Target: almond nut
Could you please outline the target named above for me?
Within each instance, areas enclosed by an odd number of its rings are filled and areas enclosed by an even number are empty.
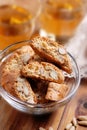
[[[47,130],[53,130],[53,127],[49,127],[49,129]]]
[[[61,55],[65,55],[66,53],[65,49],[63,48],[59,48],[58,50]]]
[[[58,77],[56,71],[52,71],[51,70],[50,75],[53,79],[58,79]]]
[[[39,130],[47,130],[45,128],[41,127],[39,127]]]
[[[87,121],[87,116],[81,115],[83,116],[78,116],[77,119],[82,121],[84,121],[82,120]]]
[[[73,126],[68,130],[75,130],[75,126]]]
[[[78,124],[84,126],[86,126],[87,128],[87,121],[78,121]]]
[[[72,126],[72,123],[68,123],[65,128],[65,130],[69,130]]]
[[[76,128],[77,124],[77,121],[75,117],[72,119],[72,123]]]

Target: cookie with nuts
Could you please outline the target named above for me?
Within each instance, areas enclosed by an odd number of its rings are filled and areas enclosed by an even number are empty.
[[[12,95],[22,100],[23,101],[36,104],[37,103],[37,99],[36,96],[33,91],[29,82],[30,81],[26,81],[28,80],[22,77],[17,76],[16,74],[15,78],[11,72],[10,74],[4,77],[4,80],[7,80],[3,83],[2,81],[2,86],[4,87],[6,91],[10,93]]]
[[[14,83],[14,87],[16,96],[22,100],[22,101],[26,101],[27,102],[36,104],[37,103],[37,99],[35,94],[32,89],[30,84],[28,80],[27,82],[27,79],[19,77],[18,77],[16,82]]]
[[[32,58],[35,54],[34,50],[32,49],[30,45],[27,45],[23,46],[15,51],[15,52],[18,56],[18,57],[22,62],[23,64],[27,64],[30,59],[32,59]]]
[[[23,46],[19,49],[15,51],[10,55],[9,55],[5,61],[3,61],[3,62],[0,68],[1,68],[2,73],[7,73],[11,72],[16,73],[20,73],[21,67],[22,69],[23,64],[27,64],[27,63],[35,54],[32,48],[28,45],[24,46]]]
[[[1,74],[0,78],[0,82],[4,89],[8,92],[16,97],[17,97],[22,100],[25,101],[27,101],[31,103],[37,102],[36,101],[35,95],[31,88],[30,84],[25,78],[21,78],[21,74],[20,72],[22,68],[23,65],[27,64],[27,63],[35,54],[32,48],[28,45],[25,46],[22,46],[22,47],[15,51],[10,55],[9,55],[5,61],[3,61],[0,67],[1,71],[0,76]]]
[[[26,65],[24,67],[23,65],[22,71],[22,75],[26,77],[35,79],[39,79],[47,81],[50,81],[58,83],[62,83],[64,80],[64,76],[61,70],[57,67],[54,65],[50,63],[46,62],[30,61],[32,62],[28,62],[30,63]]]
[[[64,84],[60,84],[52,82],[50,82],[48,86],[47,92],[45,98],[45,99],[53,101],[57,101],[63,99],[66,94],[68,90],[68,86]]]
[[[42,57],[48,60],[49,61],[54,63],[58,65],[59,67],[60,65],[60,68],[69,73],[73,72],[72,71],[72,69],[69,57],[67,53],[65,48],[63,48],[65,47],[61,45],[56,42],[51,40],[44,37],[38,37],[40,36],[36,37],[35,37],[30,44],[33,49],[34,49],[36,53],[40,55]]]
[[[56,42],[55,42],[43,37],[37,37],[32,40],[31,41],[30,45],[26,45],[21,47],[13,52],[12,54],[8,55],[5,60],[3,60],[1,65],[0,68],[1,71],[0,82],[4,89],[9,93],[23,101],[26,102],[37,104],[40,103],[48,103],[48,102],[61,100],[67,93],[67,89],[68,89],[67,85],[64,84],[64,74],[62,70],[64,70],[69,73],[72,71],[69,59],[68,60],[68,55],[66,51],[63,46],[60,45]],[[60,69],[59,67],[60,65]]]

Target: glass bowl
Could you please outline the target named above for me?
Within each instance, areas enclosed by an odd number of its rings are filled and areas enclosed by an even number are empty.
[[[37,115],[49,113],[58,109],[63,105],[66,105],[71,98],[73,97],[77,90],[79,86],[80,82],[80,78],[79,69],[77,64],[75,60],[70,53],[69,55],[72,65],[72,73],[70,74],[68,74],[64,72],[65,77],[65,81],[69,88],[69,90],[66,96],[61,100],[54,102],[47,103],[41,104],[33,104],[22,101],[18,99],[10,94],[0,85],[0,94],[5,100],[7,102],[13,107],[18,110],[29,114],[35,114]],[[3,50],[1,51],[0,56],[0,66],[1,64],[6,58],[6,57],[17,49],[25,45],[28,45],[30,42],[30,40],[25,40],[27,41],[23,41],[15,43],[9,46]],[[0,76],[2,76],[1,74]]]

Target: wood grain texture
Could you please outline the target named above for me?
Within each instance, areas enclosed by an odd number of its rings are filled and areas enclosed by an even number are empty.
[[[8,104],[1,98],[0,101],[0,130],[39,130],[39,127],[47,128],[45,129],[47,130],[50,126],[54,128],[54,130],[64,130],[64,129],[67,124],[67,123],[71,122],[71,121],[74,116],[77,117],[79,115],[87,115],[87,81],[86,81],[82,83],[81,84],[77,92],[70,102],[64,107],[62,107],[56,111],[50,114],[41,116],[34,116],[22,113],[18,111],[13,108]],[[78,126],[76,130],[87,130],[87,128],[86,127]]]
[[[37,130],[40,128],[38,127],[43,127],[47,129],[48,128],[51,126],[55,129],[53,130],[57,130],[58,125],[60,121],[63,111],[64,107],[62,107],[58,110],[57,111],[47,115],[39,116],[34,116],[26,114],[19,112],[10,106],[2,99],[0,101],[0,130]]]
[[[59,128],[58,126],[58,130],[64,130],[65,126],[72,121],[73,117],[76,117],[76,119],[78,115],[87,115],[87,81],[84,81],[80,86],[77,92],[74,97],[67,105],[65,110],[63,111],[65,111],[60,123]],[[87,127],[77,126],[77,129],[75,130],[87,130]]]

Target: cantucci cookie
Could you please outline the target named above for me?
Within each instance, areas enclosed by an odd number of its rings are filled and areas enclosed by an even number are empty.
[[[31,103],[35,102],[32,100],[36,97],[35,96],[28,81],[25,79],[20,77],[21,75],[20,71],[21,71],[23,65],[26,64],[27,64],[27,63],[35,54],[32,48],[28,45],[27,45],[25,46],[24,46],[15,51],[10,55],[9,55],[5,61],[3,61],[0,67],[1,70],[0,75],[1,75],[0,78],[0,82],[1,84],[5,89],[7,91],[11,94],[15,96],[20,98],[21,100],[31,102],[29,103],[33,102]],[[17,90],[20,89],[19,91]]]
[[[23,63],[23,64],[27,64],[28,62],[35,54],[34,50],[32,49],[30,45],[26,45],[24,46],[14,52],[18,54],[19,58]]]
[[[4,77],[5,82],[1,82],[1,83],[5,90],[11,94],[12,95],[22,100],[23,101],[36,104],[37,103],[37,99],[36,96],[33,91],[29,82],[24,78],[17,76],[19,77],[15,76],[15,77],[11,75],[13,74],[8,74],[8,75]]]
[[[6,73],[11,72],[17,73],[20,72],[21,69],[24,63],[25,65],[35,54],[32,48],[28,45],[27,45],[25,46],[24,46],[17,50],[12,53],[5,61],[5,62],[2,63],[1,67],[4,73],[5,71],[5,73],[8,72]]]
[[[22,100],[27,102],[36,104],[37,101],[36,96],[33,91],[29,82],[30,81],[28,81],[24,78],[22,78],[18,77],[17,79],[17,83],[16,81],[14,85],[15,85],[14,89],[15,87],[15,92],[18,97]]]
[[[47,92],[45,97],[47,100],[56,101],[60,100],[65,97],[66,94],[68,89],[67,85],[63,84],[53,83],[55,82],[50,82],[48,86]]]
[[[1,65],[1,72],[3,77],[4,73],[6,74],[7,73],[11,73],[15,74],[15,73],[19,75],[20,71],[20,70],[22,67],[22,61],[19,59],[17,54],[15,53],[14,53],[6,59]]]
[[[54,65],[50,63],[46,62],[43,62],[33,61],[32,62],[28,62],[30,63],[26,65],[22,68],[22,74],[23,76],[32,78],[46,80],[47,81],[51,81],[59,83],[62,83],[64,80],[64,76],[61,70],[59,69]]]
[[[56,64],[65,71],[69,73],[73,72],[72,71],[72,68],[70,62],[70,60],[66,51],[64,47],[64,46],[61,45],[56,42],[53,41],[43,37],[38,37],[40,36],[36,37],[35,37],[30,44],[32,47],[36,52],[38,54],[42,57],[46,59],[51,62],[55,63]]]

